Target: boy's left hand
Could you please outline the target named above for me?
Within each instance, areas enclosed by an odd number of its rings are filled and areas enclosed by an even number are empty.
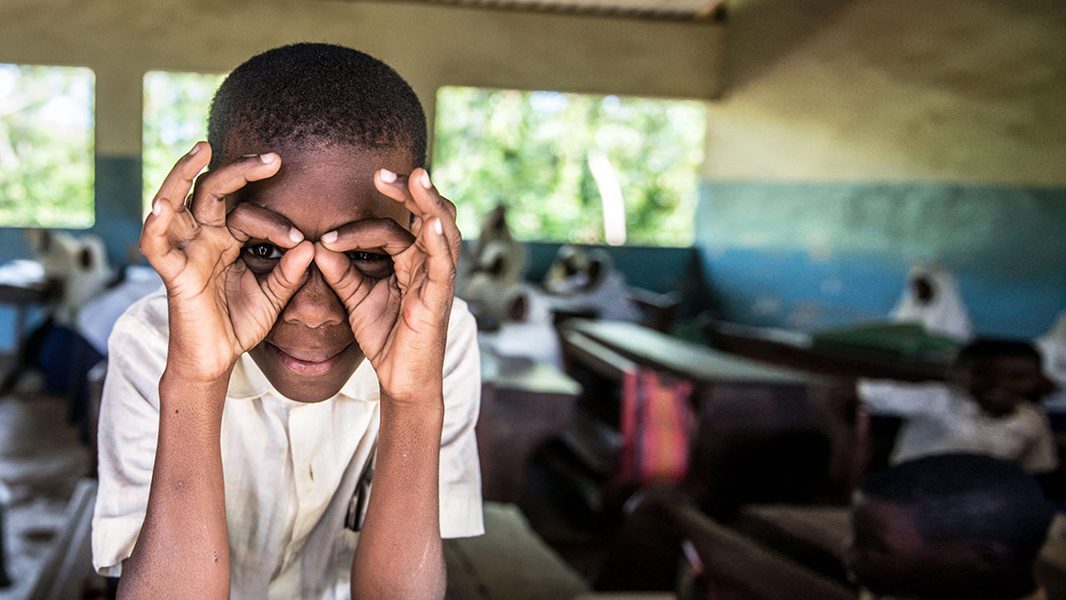
[[[316,245],[315,262],[327,283],[333,287],[346,308],[356,341],[376,372],[384,394],[399,403],[439,402],[442,394],[443,360],[461,237],[455,222],[456,207],[434,189],[425,169],[418,168],[405,178],[381,169],[375,173],[374,184],[382,194],[404,205],[414,215],[410,233],[389,219],[355,221],[322,236]],[[389,277],[375,279],[364,274],[354,266],[346,252],[381,249],[393,258],[394,273]]]

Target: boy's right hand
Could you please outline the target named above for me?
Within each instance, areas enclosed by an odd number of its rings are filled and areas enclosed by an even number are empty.
[[[314,246],[281,215],[247,203],[238,205],[227,218],[226,198],[251,182],[275,176],[282,162],[276,153],[242,157],[197,178],[197,174],[210,162],[211,147],[201,141],[174,166],[154,199],[152,213],[146,218],[140,241],[141,251],[163,280],[167,290],[170,334],[167,367],[168,373],[193,381],[216,382],[228,375],[239,356],[259,343],[269,332],[285,305],[304,281],[308,267],[314,256]],[[272,271],[257,277],[239,258],[243,246],[251,240],[261,240],[286,250]],[[195,179],[196,185],[187,208],[185,202]]]

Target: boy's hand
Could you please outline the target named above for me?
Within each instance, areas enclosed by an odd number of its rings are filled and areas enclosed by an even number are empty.
[[[405,206],[414,215],[410,233],[390,219],[371,219],[355,222],[323,235],[317,244],[314,260],[325,279],[335,290],[348,311],[350,324],[360,348],[375,369],[384,393],[396,402],[440,401],[442,392],[443,360],[461,238],[455,223],[455,206],[438,194],[424,169],[415,169],[408,178],[380,169],[373,180],[379,192]],[[346,254],[353,251],[380,251],[392,256],[394,274],[377,279],[361,271]]]
[[[170,172],[153,201],[153,211],[146,219],[140,242],[142,252],[164,281],[168,296],[170,334],[167,371],[195,381],[216,381],[226,376],[240,355],[260,342],[270,330],[283,307],[304,281],[306,270],[314,255],[314,247],[280,215],[252,205],[240,204],[227,216],[225,199],[251,182],[276,175],[282,160],[274,153],[244,157],[196,178],[197,174],[210,162],[211,147],[199,142]],[[239,258],[243,244],[256,238],[287,250],[273,270],[258,279]],[[188,208],[184,203],[195,178],[197,183]]]

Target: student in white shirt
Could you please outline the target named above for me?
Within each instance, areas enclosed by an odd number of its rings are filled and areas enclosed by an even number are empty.
[[[1037,403],[1049,388],[1041,372],[1040,357],[1030,343],[1002,340],[980,339],[967,345],[960,351],[952,371],[952,381],[948,385],[937,383],[909,384],[887,381],[861,381],[858,386],[859,396],[871,414],[897,415],[905,420],[894,450],[892,462],[897,463],[923,456],[949,452],[971,452],[1018,462],[1028,472],[1036,474],[1054,470],[1058,463],[1056,447],[1047,417]]]
[[[473,318],[452,295],[459,242],[454,206],[436,191],[425,168],[426,124],[418,99],[403,79],[382,62],[354,50],[325,44],[297,44],[259,54],[230,73],[212,104],[208,143],[198,143],[179,161],[158,191],[141,237],[141,249],[165,282],[165,291],[135,304],[115,325],[100,422],[100,486],[93,527],[93,560],[98,571],[120,577],[120,598],[442,598],[446,584],[440,537],[481,534],[480,482],[474,433],[479,401],[478,358]]]

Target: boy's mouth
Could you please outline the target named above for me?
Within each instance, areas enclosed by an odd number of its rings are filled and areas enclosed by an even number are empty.
[[[346,345],[338,351],[318,350],[285,350],[267,341],[267,345],[283,365],[297,374],[308,376],[315,376],[324,374],[331,370],[340,359],[341,355],[351,344]]]

